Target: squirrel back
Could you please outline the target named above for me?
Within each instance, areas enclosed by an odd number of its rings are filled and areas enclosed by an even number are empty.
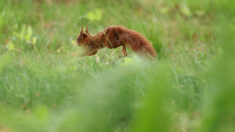
[[[118,45],[113,44],[114,49],[117,46],[122,45],[120,44],[125,44],[130,47],[133,51],[142,54],[146,54],[151,56],[154,57],[156,56],[156,53],[152,45],[144,36],[137,32],[133,30],[128,29],[121,26],[111,26],[104,29],[105,34],[107,35],[107,39],[111,40],[110,41],[110,42],[114,40],[120,43]]]

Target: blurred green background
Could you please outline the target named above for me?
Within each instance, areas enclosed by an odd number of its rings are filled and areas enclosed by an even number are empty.
[[[227,0],[112,0],[0,0],[0,132],[133,132],[235,132],[235,127],[235,46],[235,1]],[[72,57],[71,54],[77,51],[76,39],[81,27],[88,25],[91,34],[96,34],[109,25],[120,25],[138,31],[151,41],[157,52],[157,59],[153,62],[149,63],[139,59],[129,49],[127,58],[122,55],[121,48],[113,49],[101,49],[97,55],[89,57]]]

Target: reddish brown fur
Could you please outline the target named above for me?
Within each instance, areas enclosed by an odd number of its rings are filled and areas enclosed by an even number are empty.
[[[86,51],[86,55],[95,55],[99,49],[106,47],[111,49],[113,48],[117,48],[121,46],[123,46],[123,53],[125,56],[127,55],[126,50],[126,45],[132,49],[135,52],[142,55],[155,57],[156,53],[152,45],[144,36],[137,32],[120,26],[109,26],[102,31],[95,35],[94,36],[89,34],[87,27],[84,33],[82,28],[80,33],[77,39],[77,44],[81,46],[86,48],[87,52]]]

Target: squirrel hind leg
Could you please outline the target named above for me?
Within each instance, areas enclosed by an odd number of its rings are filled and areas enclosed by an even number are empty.
[[[123,45],[123,47],[122,51],[125,57],[126,55],[127,57],[126,46],[127,45]]]

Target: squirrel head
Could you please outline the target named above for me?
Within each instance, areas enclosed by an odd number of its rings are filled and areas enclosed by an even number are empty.
[[[88,31],[88,30],[87,26],[84,33],[83,28],[82,26],[79,36],[78,34],[77,43],[78,46],[83,44],[89,36],[90,35]]]

